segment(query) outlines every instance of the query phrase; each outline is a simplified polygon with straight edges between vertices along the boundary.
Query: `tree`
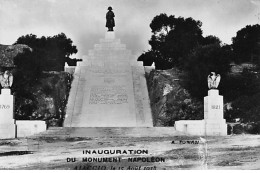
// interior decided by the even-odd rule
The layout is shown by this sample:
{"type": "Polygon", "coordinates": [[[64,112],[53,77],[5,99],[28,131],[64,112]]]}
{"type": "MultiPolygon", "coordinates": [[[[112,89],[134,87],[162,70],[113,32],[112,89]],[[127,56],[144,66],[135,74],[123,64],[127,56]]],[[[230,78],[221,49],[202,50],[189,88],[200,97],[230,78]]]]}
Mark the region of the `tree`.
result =
{"type": "Polygon", "coordinates": [[[244,69],[243,72],[236,75],[229,75],[222,80],[222,91],[226,101],[231,102],[245,95],[250,97],[256,94],[260,91],[260,84],[259,75],[248,70],[249,69],[244,69]]]}
{"type": "MultiPolygon", "coordinates": [[[[225,79],[227,73],[229,72],[230,68],[230,58],[231,52],[216,44],[211,44],[204,46],[200,46],[192,51],[187,58],[185,58],[186,62],[184,66],[185,75],[184,76],[185,79],[183,83],[184,88],[188,89],[192,96],[193,96],[201,100],[205,95],[207,95],[208,88],[207,83],[207,77],[210,73],[211,72],[216,72],[216,73],[221,75],[223,81],[223,77],[225,79]]],[[[223,87],[223,83],[221,82],[219,86],[220,91],[222,91],[223,87]]]]}
{"type": "Polygon", "coordinates": [[[25,52],[14,57],[14,65],[16,65],[16,68],[15,68],[13,73],[14,77],[14,82],[12,87],[13,95],[15,95],[15,118],[18,119],[28,119],[28,116],[32,114],[37,108],[37,104],[38,104],[35,96],[33,92],[32,91],[34,87],[38,82],[42,71],[40,63],[37,58],[39,55],[40,51],[34,51],[32,52],[28,50],[25,51],[25,52]]]}
{"type": "Polygon", "coordinates": [[[220,46],[221,45],[221,41],[218,37],[211,35],[204,37],[202,41],[202,45],[216,44],[220,46]]]}
{"type": "Polygon", "coordinates": [[[159,35],[167,35],[172,28],[173,30],[175,18],[173,15],[170,15],[168,18],[167,14],[163,13],[161,13],[161,14],[154,17],[150,25],[151,30],[154,35],[158,34],[159,35]]]}
{"type": "MultiPolygon", "coordinates": [[[[69,56],[75,53],[77,53],[77,49],[75,45],[71,45],[73,43],[71,39],[66,37],[67,36],[63,33],[50,37],[45,37],[37,38],[36,35],[31,34],[29,35],[19,37],[15,43],[16,44],[25,44],[32,48],[35,55],[38,55],[33,58],[38,60],[41,67],[42,68],[40,69],[50,71],[48,70],[55,71],[62,71],[64,66],[65,62],[70,61],[70,60],[69,56]]],[[[18,63],[23,63],[22,61],[18,63]]]]}
{"type": "MultiPolygon", "coordinates": [[[[201,27],[202,23],[191,18],[186,18],[179,17],[177,18],[173,15],[167,16],[165,13],[155,16],[150,25],[152,32],[153,33],[149,42],[151,46],[151,50],[148,52],[152,52],[153,56],[151,56],[151,53],[146,54],[151,57],[155,63],[157,69],[167,69],[171,68],[175,66],[179,66],[181,67],[184,63],[182,59],[189,54],[189,52],[200,44],[203,38],[202,33],[201,27]]],[[[145,60],[149,61],[146,58],[145,60]]]]}
{"type": "Polygon", "coordinates": [[[232,118],[240,118],[241,120],[241,122],[260,122],[260,103],[259,96],[260,98],[260,93],[257,93],[257,94],[250,96],[248,96],[244,95],[235,100],[234,101],[232,104],[232,108],[233,108],[230,112],[232,118]]]}
{"type": "Polygon", "coordinates": [[[14,63],[16,67],[14,71],[14,78],[13,91],[16,98],[15,107],[15,113],[16,119],[42,119],[47,120],[49,117],[61,119],[63,117],[67,99],[67,95],[64,99],[64,95],[67,94],[68,89],[66,89],[66,85],[69,81],[68,77],[67,79],[62,81],[61,79],[65,79],[64,75],[59,77],[56,73],[51,75],[57,76],[56,80],[46,79],[44,83],[43,82],[46,77],[42,71],[63,71],[65,61],[72,60],[68,57],[77,51],[76,46],[72,45],[72,40],[63,33],[51,37],[45,37],[37,38],[37,36],[32,34],[28,35],[22,36],[17,40],[15,44],[24,44],[29,46],[33,50],[31,51],[28,50],[21,54],[17,55],[14,59],[14,63]],[[49,103],[45,100],[46,96],[53,98],[56,112],[52,113],[48,112],[50,109],[45,107],[49,103]],[[54,93],[48,94],[46,89],[46,85],[50,83],[54,86],[49,90],[54,93]]]}
{"type": "Polygon", "coordinates": [[[237,32],[236,36],[232,38],[232,42],[233,42],[232,46],[234,51],[235,57],[235,62],[237,63],[250,62],[260,64],[260,60],[259,56],[260,52],[260,25],[258,24],[254,25],[248,25],[237,32]]]}

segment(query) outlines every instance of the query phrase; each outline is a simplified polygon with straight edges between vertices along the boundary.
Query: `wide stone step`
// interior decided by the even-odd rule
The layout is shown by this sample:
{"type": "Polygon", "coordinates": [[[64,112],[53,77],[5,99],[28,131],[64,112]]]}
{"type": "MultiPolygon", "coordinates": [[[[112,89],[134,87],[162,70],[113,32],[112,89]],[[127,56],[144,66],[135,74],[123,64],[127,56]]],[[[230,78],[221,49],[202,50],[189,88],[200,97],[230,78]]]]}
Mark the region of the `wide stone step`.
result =
{"type": "Polygon", "coordinates": [[[107,43],[116,43],[120,44],[121,42],[121,40],[119,39],[101,39],[98,41],[102,44],[107,43]]]}
{"type": "Polygon", "coordinates": [[[93,137],[98,138],[109,138],[140,137],[163,137],[180,136],[184,135],[183,133],[179,132],[176,131],[174,127],[73,127],[53,128],[51,127],[45,132],[38,134],[37,137],[89,137],[89,138],[93,137]]]}

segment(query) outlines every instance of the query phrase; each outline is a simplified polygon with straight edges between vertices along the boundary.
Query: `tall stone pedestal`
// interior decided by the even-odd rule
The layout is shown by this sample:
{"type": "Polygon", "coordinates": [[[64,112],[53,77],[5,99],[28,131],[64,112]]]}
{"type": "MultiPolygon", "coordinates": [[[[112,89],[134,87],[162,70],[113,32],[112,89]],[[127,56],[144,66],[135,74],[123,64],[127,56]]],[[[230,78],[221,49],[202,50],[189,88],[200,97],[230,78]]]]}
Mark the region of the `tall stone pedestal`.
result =
{"type": "Polygon", "coordinates": [[[227,135],[227,126],[225,118],[224,120],[223,107],[223,96],[219,95],[219,91],[216,89],[212,89],[208,91],[208,96],[204,97],[204,115],[205,131],[206,135],[220,136],[227,135]]]}
{"type": "Polygon", "coordinates": [[[11,96],[11,92],[10,89],[3,89],[1,90],[0,101],[0,139],[11,138],[15,138],[16,131],[16,127],[14,117],[14,98],[12,94],[11,96]]]}
{"type": "Polygon", "coordinates": [[[204,97],[204,119],[202,120],[186,120],[176,121],[175,123],[175,127],[177,131],[180,131],[186,133],[190,135],[198,135],[205,136],[203,135],[214,136],[223,136],[227,135],[227,126],[225,118],[224,120],[223,109],[223,96],[219,95],[219,91],[217,89],[213,89],[208,91],[208,96],[204,97]]]}

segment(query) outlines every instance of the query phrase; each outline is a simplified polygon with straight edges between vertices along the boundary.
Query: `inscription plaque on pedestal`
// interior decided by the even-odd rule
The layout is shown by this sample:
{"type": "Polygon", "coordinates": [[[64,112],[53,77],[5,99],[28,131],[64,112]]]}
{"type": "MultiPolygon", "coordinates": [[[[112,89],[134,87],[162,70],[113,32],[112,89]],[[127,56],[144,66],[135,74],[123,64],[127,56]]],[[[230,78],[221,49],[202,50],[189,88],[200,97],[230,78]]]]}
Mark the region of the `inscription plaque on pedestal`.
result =
{"type": "Polygon", "coordinates": [[[98,86],[95,86],[91,88],[90,95],[89,104],[121,104],[128,103],[127,99],[128,99],[127,93],[125,87],[123,86],[112,86],[110,87],[106,86],[102,87],[98,86]]]}

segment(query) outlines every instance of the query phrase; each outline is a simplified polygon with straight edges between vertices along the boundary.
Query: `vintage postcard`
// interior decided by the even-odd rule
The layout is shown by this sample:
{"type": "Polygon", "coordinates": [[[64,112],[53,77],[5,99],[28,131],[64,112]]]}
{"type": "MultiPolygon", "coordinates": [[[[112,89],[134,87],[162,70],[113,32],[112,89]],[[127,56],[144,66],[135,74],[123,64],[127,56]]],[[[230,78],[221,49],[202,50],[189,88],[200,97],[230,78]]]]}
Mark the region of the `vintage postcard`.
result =
{"type": "Polygon", "coordinates": [[[0,0],[0,82],[1,86],[0,103],[0,170],[217,170],[260,170],[260,9],[260,0],[100,0],[0,0]]]}

